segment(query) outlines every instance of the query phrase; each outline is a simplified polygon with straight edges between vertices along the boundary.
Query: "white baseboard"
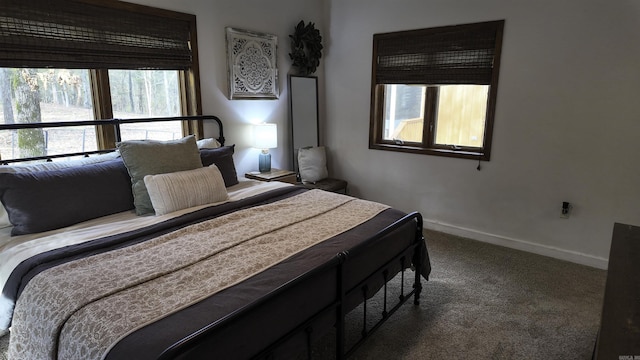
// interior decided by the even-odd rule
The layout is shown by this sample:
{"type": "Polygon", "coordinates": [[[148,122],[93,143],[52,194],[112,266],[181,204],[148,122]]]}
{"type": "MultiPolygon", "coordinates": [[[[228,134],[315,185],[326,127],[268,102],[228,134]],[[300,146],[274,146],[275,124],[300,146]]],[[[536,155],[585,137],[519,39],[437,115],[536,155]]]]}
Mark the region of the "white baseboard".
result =
{"type": "Polygon", "coordinates": [[[545,256],[606,270],[608,266],[608,259],[578,252],[516,239],[488,233],[439,222],[432,220],[424,219],[424,228],[479,241],[545,256]]]}

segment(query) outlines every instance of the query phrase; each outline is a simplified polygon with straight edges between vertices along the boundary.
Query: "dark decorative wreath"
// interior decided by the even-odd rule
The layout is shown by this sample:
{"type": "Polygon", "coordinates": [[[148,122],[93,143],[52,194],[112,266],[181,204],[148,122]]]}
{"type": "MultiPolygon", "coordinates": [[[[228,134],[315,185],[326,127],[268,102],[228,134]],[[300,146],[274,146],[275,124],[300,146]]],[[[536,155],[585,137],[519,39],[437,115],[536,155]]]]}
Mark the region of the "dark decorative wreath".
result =
{"type": "Polygon", "coordinates": [[[319,30],[315,29],[314,23],[309,23],[305,26],[304,21],[300,21],[295,28],[294,34],[289,36],[291,40],[292,51],[289,55],[292,61],[294,67],[298,68],[301,75],[309,75],[315,72],[319,65],[323,47],[322,44],[322,39],[319,30]]]}

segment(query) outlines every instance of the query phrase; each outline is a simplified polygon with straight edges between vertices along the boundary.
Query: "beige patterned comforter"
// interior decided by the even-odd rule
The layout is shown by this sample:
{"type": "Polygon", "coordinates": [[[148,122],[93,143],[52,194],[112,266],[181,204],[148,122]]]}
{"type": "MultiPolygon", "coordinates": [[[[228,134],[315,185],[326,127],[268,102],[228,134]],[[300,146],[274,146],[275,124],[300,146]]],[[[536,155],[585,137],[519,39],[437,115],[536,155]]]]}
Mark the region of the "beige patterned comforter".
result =
{"type": "Polygon", "coordinates": [[[140,244],[64,264],[41,273],[31,280],[16,303],[9,352],[10,359],[99,359],[121,338],[147,324],[188,306],[272,266],[305,249],[356,226],[372,218],[388,206],[322,191],[313,190],[277,202],[243,210],[187,227],[140,244]]]}

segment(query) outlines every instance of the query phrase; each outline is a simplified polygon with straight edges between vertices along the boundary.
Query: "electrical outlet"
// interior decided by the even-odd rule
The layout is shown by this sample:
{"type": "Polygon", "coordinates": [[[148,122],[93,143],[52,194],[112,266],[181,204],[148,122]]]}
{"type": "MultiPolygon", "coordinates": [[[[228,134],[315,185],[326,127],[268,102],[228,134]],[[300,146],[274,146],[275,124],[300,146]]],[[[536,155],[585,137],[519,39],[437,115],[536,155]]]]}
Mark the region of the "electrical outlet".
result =
{"type": "Polygon", "coordinates": [[[565,201],[562,204],[560,217],[566,219],[568,219],[570,216],[573,206],[571,203],[565,201]]]}

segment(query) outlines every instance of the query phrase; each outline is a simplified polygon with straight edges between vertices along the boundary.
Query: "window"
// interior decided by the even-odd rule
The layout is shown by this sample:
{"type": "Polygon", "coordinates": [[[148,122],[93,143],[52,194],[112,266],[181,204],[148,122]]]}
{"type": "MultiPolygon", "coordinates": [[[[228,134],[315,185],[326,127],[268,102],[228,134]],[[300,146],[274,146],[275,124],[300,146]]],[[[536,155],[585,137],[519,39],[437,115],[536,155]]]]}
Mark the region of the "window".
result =
{"type": "MultiPolygon", "coordinates": [[[[161,70],[109,70],[109,80],[113,113],[114,118],[170,117],[181,115],[179,84],[179,75],[177,71],[161,70]]],[[[182,126],[180,121],[127,124],[121,125],[121,134],[122,140],[141,139],[170,140],[182,137],[182,126]]]]}
{"type": "MultiPolygon", "coordinates": [[[[195,15],[186,14],[116,1],[94,0],[65,1],[61,0],[11,1],[0,8],[0,84],[0,123],[40,122],[120,118],[163,117],[201,114],[198,72],[195,15]]],[[[71,152],[82,152],[115,147],[115,134],[112,126],[87,126],[4,131],[0,135],[0,156],[5,159],[52,155],[71,152]]],[[[172,122],[133,124],[121,125],[122,139],[174,139],[188,133],[201,135],[202,123],[172,122]]]]}
{"type": "Polygon", "coordinates": [[[369,147],[373,149],[410,152],[486,160],[490,158],[491,138],[495,108],[502,36],[504,21],[489,22],[380,34],[374,34],[373,56],[370,137],[369,147]]]}
{"type": "MultiPolygon", "coordinates": [[[[94,118],[88,70],[72,69],[0,68],[0,118],[3,124],[37,122],[60,122],[76,120],[90,120],[94,118]]],[[[82,126],[80,127],[33,129],[26,129],[0,132],[0,154],[4,160],[67,153],[73,153],[97,150],[95,126],[82,126]]]]}

